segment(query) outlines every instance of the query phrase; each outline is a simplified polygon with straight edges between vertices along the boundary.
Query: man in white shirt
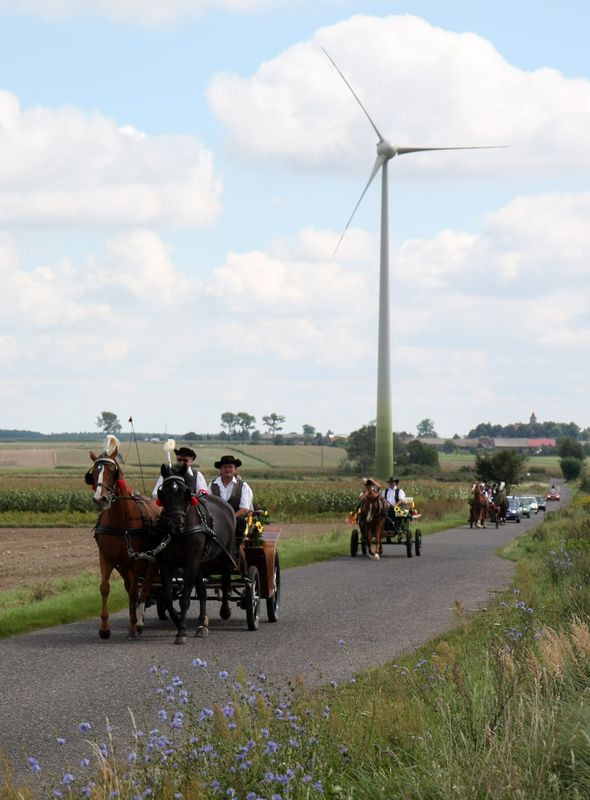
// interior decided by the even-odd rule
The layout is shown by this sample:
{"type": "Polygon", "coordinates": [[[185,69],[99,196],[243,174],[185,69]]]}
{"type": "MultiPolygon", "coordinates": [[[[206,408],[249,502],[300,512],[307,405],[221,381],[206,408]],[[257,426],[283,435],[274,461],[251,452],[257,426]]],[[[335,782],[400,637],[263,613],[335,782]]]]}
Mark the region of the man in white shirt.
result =
{"type": "Polygon", "coordinates": [[[392,477],[387,480],[388,487],[385,493],[385,496],[388,503],[392,507],[404,502],[406,498],[406,495],[404,491],[399,485],[399,480],[392,477]]]}
{"type": "MultiPolygon", "coordinates": [[[[183,446],[178,449],[173,449],[176,456],[176,461],[179,466],[185,464],[187,468],[184,477],[185,482],[193,494],[200,492],[207,492],[207,484],[205,479],[201,472],[193,468],[193,463],[196,457],[196,453],[192,449],[183,446]]],[[[160,475],[156,483],[152,492],[152,496],[157,498],[157,492],[163,481],[163,477],[160,475]]]]}
{"type": "Polygon", "coordinates": [[[231,455],[225,455],[213,465],[220,471],[220,475],[210,483],[209,488],[210,493],[222,498],[231,505],[235,512],[237,519],[245,518],[253,509],[253,492],[247,483],[237,474],[237,470],[242,464],[241,460],[231,455]]]}

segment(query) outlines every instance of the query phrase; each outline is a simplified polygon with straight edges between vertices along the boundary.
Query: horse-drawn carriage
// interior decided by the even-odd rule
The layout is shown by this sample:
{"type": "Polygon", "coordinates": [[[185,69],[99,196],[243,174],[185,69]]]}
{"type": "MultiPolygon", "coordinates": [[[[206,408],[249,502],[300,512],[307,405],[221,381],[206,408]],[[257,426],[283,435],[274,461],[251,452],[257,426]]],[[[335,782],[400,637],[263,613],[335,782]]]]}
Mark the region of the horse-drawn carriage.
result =
{"type": "Polygon", "coordinates": [[[122,575],[129,598],[129,637],[136,637],[143,628],[145,607],[154,604],[161,619],[169,617],[177,627],[176,644],[186,641],[185,618],[194,592],[200,608],[195,636],[208,634],[207,599],[221,599],[221,618],[230,619],[230,601],[245,609],[248,628],[253,631],[258,627],[260,602],[266,600],[268,620],[275,623],[278,619],[280,596],[280,571],[277,543],[281,531],[265,529],[259,514],[253,513],[248,516],[241,541],[236,545],[236,518],[233,507],[216,496],[194,496],[184,479],[185,466],[174,471],[170,465],[162,465],[162,480],[156,501],[133,492],[124,480],[117,458],[119,443],[115,436],[109,436],[103,453],[98,456],[91,453],[93,463],[84,479],[94,489],[93,499],[100,512],[95,532],[100,557],[102,602],[100,636],[107,640],[111,633],[108,603],[111,573],[115,569],[122,575]]]}
{"type": "MultiPolygon", "coordinates": [[[[238,549],[238,556],[231,568],[227,603],[233,603],[245,611],[248,630],[256,630],[259,626],[261,601],[265,600],[268,622],[278,622],[280,603],[280,563],[277,545],[281,530],[268,527],[260,518],[265,514],[259,509],[248,516],[244,535],[238,549]]],[[[222,564],[215,562],[202,564],[202,577],[207,595],[207,600],[221,602],[220,616],[225,620],[232,616],[228,606],[224,605],[224,589],[222,564]]],[[[155,605],[159,619],[167,619],[168,615],[163,597],[160,577],[158,574],[152,582],[149,593],[146,598],[146,608],[155,605]]],[[[184,579],[181,569],[172,577],[172,600],[177,603],[184,593],[184,579]]],[[[197,591],[191,595],[191,600],[199,600],[197,591]]]]}
{"type": "Polygon", "coordinates": [[[378,549],[385,544],[402,545],[406,547],[407,558],[411,558],[414,552],[416,556],[420,556],[422,548],[422,533],[418,527],[412,536],[411,525],[421,518],[412,497],[407,497],[405,503],[385,509],[383,530],[379,542],[373,532],[367,529],[366,515],[361,504],[349,515],[350,522],[355,526],[351,532],[350,547],[350,553],[352,557],[356,557],[360,546],[363,555],[369,555],[368,537],[370,536],[370,545],[378,549]]]}

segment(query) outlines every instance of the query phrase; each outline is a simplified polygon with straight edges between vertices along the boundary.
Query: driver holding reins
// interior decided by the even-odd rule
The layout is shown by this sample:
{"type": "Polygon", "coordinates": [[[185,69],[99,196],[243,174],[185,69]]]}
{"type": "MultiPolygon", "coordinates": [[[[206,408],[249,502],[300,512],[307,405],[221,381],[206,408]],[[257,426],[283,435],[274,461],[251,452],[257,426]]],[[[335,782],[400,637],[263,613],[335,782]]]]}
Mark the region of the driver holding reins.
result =
{"type": "Polygon", "coordinates": [[[236,541],[240,543],[246,524],[246,519],[253,509],[253,492],[247,483],[237,474],[237,470],[242,464],[241,460],[231,455],[223,455],[220,460],[214,463],[215,468],[220,471],[220,475],[210,483],[209,488],[210,493],[221,498],[230,504],[235,512],[237,521],[236,530],[236,541]]]}

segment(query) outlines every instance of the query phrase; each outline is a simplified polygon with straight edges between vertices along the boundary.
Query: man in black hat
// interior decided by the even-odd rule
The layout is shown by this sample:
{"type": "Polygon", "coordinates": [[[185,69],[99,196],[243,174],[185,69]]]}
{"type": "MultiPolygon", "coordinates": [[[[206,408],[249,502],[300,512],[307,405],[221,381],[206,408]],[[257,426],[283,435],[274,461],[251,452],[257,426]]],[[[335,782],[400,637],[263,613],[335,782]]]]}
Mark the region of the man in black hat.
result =
{"type": "MultiPolygon", "coordinates": [[[[207,492],[207,484],[205,479],[201,472],[192,467],[196,454],[192,449],[183,446],[174,450],[176,457],[176,461],[179,466],[185,464],[187,468],[184,477],[185,482],[193,494],[200,492],[207,492]]],[[[153,489],[152,496],[157,498],[157,492],[163,481],[163,477],[160,475],[153,489]]]]}
{"type": "Polygon", "coordinates": [[[210,483],[209,490],[212,494],[222,498],[231,505],[235,512],[238,523],[238,533],[244,524],[239,521],[244,520],[253,509],[253,492],[247,483],[237,474],[237,470],[242,464],[241,460],[231,455],[225,455],[213,465],[221,472],[219,476],[210,483]]]}
{"type": "Polygon", "coordinates": [[[385,493],[386,500],[390,506],[394,506],[399,505],[400,502],[405,502],[406,496],[404,490],[399,486],[400,480],[395,478],[391,477],[387,480],[388,487],[385,493]]]}

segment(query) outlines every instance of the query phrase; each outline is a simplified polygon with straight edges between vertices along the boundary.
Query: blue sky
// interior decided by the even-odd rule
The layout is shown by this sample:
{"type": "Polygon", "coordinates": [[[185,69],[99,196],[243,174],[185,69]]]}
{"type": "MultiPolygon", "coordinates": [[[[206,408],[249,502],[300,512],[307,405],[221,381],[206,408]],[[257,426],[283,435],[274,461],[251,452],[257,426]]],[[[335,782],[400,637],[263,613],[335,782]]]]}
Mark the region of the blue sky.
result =
{"type": "Polygon", "coordinates": [[[155,431],[216,431],[223,411],[248,411],[258,419],[274,411],[286,417],[285,429],[299,431],[304,423],[346,434],[375,417],[379,192],[377,180],[367,193],[335,258],[334,247],[367,179],[375,157],[375,136],[365,117],[320,48],[325,47],[347,76],[381,130],[402,146],[509,145],[508,149],[407,155],[390,163],[391,292],[394,430],[411,432],[428,416],[440,435],[464,434],[479,421],[524,422],[534,410],[538,418],[590,424],[586,362],[590,333],[590,252],[587,131],[590,118],[590,69],[586,41],[590,12],[584,2],[368,2],[337,0],[0,0],[0,398],[0,426],[53,432],[91,430],[101,410],[134,417],[136,429],[155,431]]]}

